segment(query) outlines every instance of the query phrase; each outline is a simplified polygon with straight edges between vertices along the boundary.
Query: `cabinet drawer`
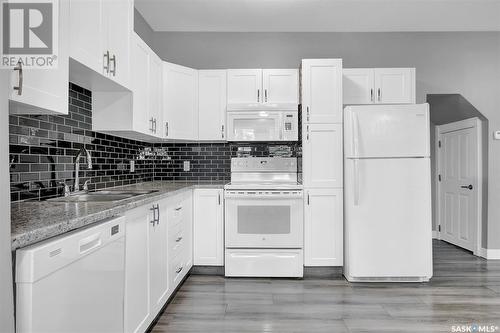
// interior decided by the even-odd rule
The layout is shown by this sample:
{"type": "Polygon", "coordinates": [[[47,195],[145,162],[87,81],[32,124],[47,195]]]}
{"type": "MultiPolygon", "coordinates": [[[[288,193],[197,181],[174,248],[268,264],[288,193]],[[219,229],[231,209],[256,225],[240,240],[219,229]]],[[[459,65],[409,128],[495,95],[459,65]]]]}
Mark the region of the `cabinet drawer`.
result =
{"type": "Polygon", "coordinates": [[[182,199],[181,201],[179,197],[179,200],[175,200],[171,202],[170,206],[168,209],[168,217],[169,225],[174,225],[178,224],[182,221],[185,209],[182,203],[182,199]]]}
{"type": "Polygon", "coordinates": [[[185,246],[185,234],[184,230],[179,223],[178,225],[176,225],[170,229],[169,238],[169,245],[170,243],[169,249],[170,257],[172,258],[176,258],[183,249],[185,246]]]}

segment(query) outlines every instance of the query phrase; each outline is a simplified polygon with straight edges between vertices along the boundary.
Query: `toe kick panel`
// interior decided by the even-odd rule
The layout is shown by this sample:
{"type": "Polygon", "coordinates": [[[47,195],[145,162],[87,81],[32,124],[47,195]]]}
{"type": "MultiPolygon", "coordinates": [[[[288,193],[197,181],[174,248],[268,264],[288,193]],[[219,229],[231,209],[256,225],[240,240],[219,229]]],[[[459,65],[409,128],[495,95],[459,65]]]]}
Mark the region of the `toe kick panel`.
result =
{"type": "Polygon", "coordinates": [[[303,277],[303,249],[289,249],[285,250],[279,249],[226,249],[225,254],[225,276],[232,277],[303,277]]]}

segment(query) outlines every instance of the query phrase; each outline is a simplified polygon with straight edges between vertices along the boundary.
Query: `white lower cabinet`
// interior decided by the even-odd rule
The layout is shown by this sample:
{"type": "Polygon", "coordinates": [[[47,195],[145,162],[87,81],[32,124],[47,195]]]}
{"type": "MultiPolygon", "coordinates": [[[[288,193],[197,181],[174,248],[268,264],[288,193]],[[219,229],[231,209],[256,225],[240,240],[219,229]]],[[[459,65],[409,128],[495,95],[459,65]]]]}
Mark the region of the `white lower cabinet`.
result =
{"type": "Polygon", "coordinates": [[[224,217],[223,193],[223,189],[194,189],[194,245],[193,249],[194,253],[194,265],[211,266],[224,266],[224,224],[223,215],[224,217]]]}
{"type": "Polygon", "coordinates": [[[149,273],[150,262],[149,258],[150,250],[150,222],[153,219],[151,205],[134,209],[126,213],[126,253],[125,276],[125,322],[124,324],[125,332],[144,332],[149,325],[149,321],[151,312],[149,297],[150,284],[149,273]]]}
{"type": "Polygon", "coordinates": [[[306,187],[305,192],[304,246],[304,266],[343,266],[343,189],[307,189],[306,187]]]}
{"type": "Polygon", "coordinates": [[[192,267],[192,191],[189,190],[175,196],[160,200],[157,202],[136,208],[126,213],[126,238],[125,301],[124,305],[125,319],[124,327],[126,332],[145,332],[166,303],[169,298],[192,267]]]}

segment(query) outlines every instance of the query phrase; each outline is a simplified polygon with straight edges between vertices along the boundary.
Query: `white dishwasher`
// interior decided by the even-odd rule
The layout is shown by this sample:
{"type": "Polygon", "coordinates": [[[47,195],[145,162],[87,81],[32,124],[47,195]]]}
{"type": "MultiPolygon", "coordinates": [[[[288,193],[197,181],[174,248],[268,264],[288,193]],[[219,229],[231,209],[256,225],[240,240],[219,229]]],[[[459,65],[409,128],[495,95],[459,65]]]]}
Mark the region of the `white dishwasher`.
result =
{"type": "Polygon", "coordinates": [[[16,332],[86,332],[123,332],[124,271],[125,257],[125,217],[119,217],[82,229],[78,230],[17,250],[16,255],[16,332]]]}

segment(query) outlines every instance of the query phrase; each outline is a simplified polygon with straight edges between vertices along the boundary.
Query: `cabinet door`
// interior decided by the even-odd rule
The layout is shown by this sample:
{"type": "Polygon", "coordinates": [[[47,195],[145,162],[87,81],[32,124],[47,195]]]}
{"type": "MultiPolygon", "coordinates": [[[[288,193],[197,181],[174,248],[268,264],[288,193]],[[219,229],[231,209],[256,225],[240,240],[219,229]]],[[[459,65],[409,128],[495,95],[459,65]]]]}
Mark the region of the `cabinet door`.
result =
{"type": "Polygon", "coordinates": [[[239,104],[260,103],[263,101],[262,82],[262,69],[229,69],[227,72],[227,85],[228,83],[227,92],[227,104],[239,104]]]}
{"type": "Polygon", "coordinates": [[[197,99],[198,83],[197,84],[198,75],[196,70],[186,67],[164,62],[163,65],[163,91],[165,112],[164,110],[166,133],[165,138],[192,140],[198,140],[198,103],[197,99]]]}
{"type": "Polygon", "coordinates": [[[264,97],[263,103],[281,103],[285,104],[298,105],[298,70],[294,69],[263,69],[263,88],[264,92],[263,99],[264,97]]]}
{"type": "Polygon", "coordinates": [[[305,266],[343,266],[343,198],[342,189],[306,189],[305,204],[305,240],[304,244],[305,266]]]}
{"type": "Polygon", "coordinates": [[[306,59],[302,61],[302,97],[303,101],[302,109],[303,115],[302,119],[306,122],[311,123],[342,123],[342,59],[306,59]]]}
{"type": "Polygon", "coordinates": [[[69,3],[60,0],[59,5],[58,56],[58,67],[55,69],[28,69],[24,67],[21,74],[19,71],[12,71],[10,80],[11,86],[9,99],[22,104],[14,103],[9,109],[11,113],[23,114],[30,113],[51,113],[68,114],[68,93],[69,71],[69,12],[69,3]],[[20,85],[20,75],[23,75],[22,89],[21,94],[13,88],[20,85]]]}
{"type": "Polygon", "coordinates": [[[376,98],[376,103],[383,104],[415,104],[415,68],[376,68],[374,71],[375,78],[376,98]]]}
{"type": "Polygon", "coordinates": [[[167,211],[168,202],[165,200],[159,203],[159,212],[155,212],[158,222],[154,224],[152,223],[149,224],[150,254],[150,293],[151,309],[154,316],[163,307],[169,296],[169,279],[168,272],[169,268],[168,261],[168,237],[167,232],[168,228],[167,211]]]}
{"type": "Polygon", "coordinates": [[[149,319],[151,311],[150,306],[150,281],[149,277],[150,261],[149,256],[150,252],[149,245],[151,215],[148,207],[140,207],[126,213],[126,249],[125,280],[125,332],[144,332],[149,325],[149,319]]]}
{"type": "Polygon", "coordinates": [[[341,188],[343,185],[343,147],[342,124],[303,124],[303,178],[304,186],[310,187],[327,188],[341,188]]]}
{"type": "Polygon", "coordinates": [[[343,69],[343,105],[356,104],[371,104],[375,101],[374,78],[374,70],[369,68],[358,68],[354,69],[343,69]]]}
{"type": "Polygon", "coordinates": [[[71,38],[70,49],[70,56],[77,61],[99,73],[107,74],[103,65],[105,49],[104,42],[106,39],[103,24],[102,0],[70,0],[70,34],[71,38]]]}
{"type": "Polygon", "coordinates": [[[109,77],[123,86],[129,87],[130,83],[130,39],[133,28],[133,18],[134,12],[133,1],[129,0],[122,0],[118,1],[112,0],[103,0],[103,22],[105,33],[105,40],[104,51],[110,51],[110,70],[109,77]]]}
{"type": "Polygon", "coordinates": [[[149,84],[150,84],[148,92],[149,96],[149,110],[150,114],[153,119],[153,135],[160,137],[164,137],[166,130],[166,126],[163,120],[162,95],[161,94],[163,84],[162,79],[163,64],[161,59],[155,54],[151,51],[149,58],[150,59],[149,66],[149,84]]]}
{"type": "Polygon", "coordinates": [[[185,238],[184,260],[186,269],[183,273],[184,277],[186,275],[193,265],[193,196],[192,191],[185,194],[182,201],[182,205],[184,208],[182,219],[182,227],[184,232],[185,238]]]}
{"type": "Polygon", "coordinates": [[[199,98],[198,102],[199,122],[199,140],[225,140],[226,99],[226,70],[198,70],[199,78],[199,98]]]}
{"type": "Polygon", "coordinates": [[[194,195],[194,265],[224,266],[224,245],[223,222],[223,209],[222,190],[214,189],[195,189],[194,195]]]}
{"type": "Polygon", "coordinates": [[[132,40],[133,41],[132,50],[132,61],[136,65],[132,66],[133,76],[132,88],[133,94],[133,123],[132,125],[135,131],[146,134],[152,135],[153,124],[152,123],[153,118],[150,111],[149,91],[150,85],[149,75],[150,57],[150,49],[135,33],[132,40]]]}

